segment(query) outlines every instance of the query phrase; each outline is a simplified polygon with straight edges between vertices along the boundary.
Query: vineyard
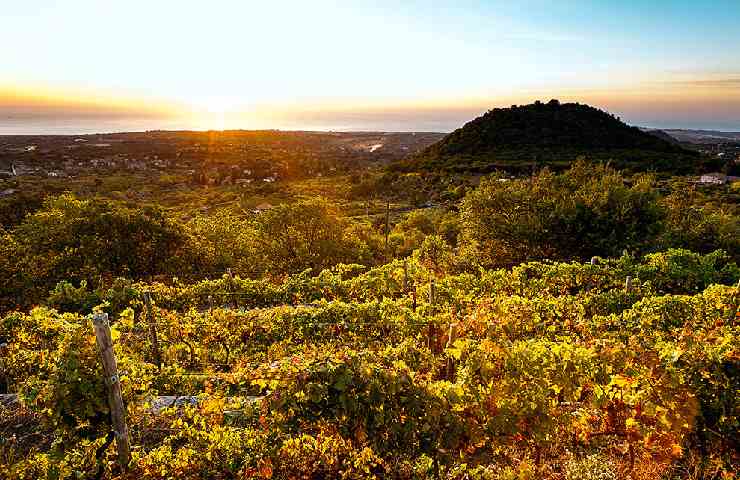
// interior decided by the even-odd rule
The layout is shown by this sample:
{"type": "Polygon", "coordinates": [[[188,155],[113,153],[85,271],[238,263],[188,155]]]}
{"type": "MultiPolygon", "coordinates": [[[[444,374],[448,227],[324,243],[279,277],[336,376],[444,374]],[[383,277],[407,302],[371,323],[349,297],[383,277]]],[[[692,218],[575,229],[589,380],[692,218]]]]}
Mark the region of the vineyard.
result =
{"type": "Polygon", "coordinates": [[[248,279],[229,274],[208,281],[160,283],[118,279],[103,293],[62,282],[42,307],[6,313],[0,320],[1,363],[6,402],[0,409],[0,477],[16,479],[114,478],[118,479],[281,478],[619,479],[732,478],[740,466],[737,447],[740,437],[740,330],[738,318],[740,268],[721,250],[704,255],[673,249],[640,257],[595,258],[590,262],[526,262],[512,268],[482,269],[475,273],[447,274],[417,255],[369,269],[359,265],[339,265],[313,276],[309,271],[286,277],[282,282],[248,279]],[[105,374],[92,321],[107,313],[118,374],[113,380],[105,374]],[[127,432],[113,431],[108,392],[117,381],[122,392],[127,432]],[[120,442],[130,443],[130,455],[121,463],[120,442]]]}

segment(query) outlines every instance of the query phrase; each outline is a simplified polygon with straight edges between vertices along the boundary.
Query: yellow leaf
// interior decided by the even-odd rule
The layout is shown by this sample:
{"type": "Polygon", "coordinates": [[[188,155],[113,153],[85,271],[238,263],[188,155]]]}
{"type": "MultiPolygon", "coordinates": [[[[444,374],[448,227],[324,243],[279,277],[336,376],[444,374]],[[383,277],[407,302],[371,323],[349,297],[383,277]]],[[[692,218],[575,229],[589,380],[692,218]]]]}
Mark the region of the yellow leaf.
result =
{"type": "Polygon", "coordinates": [[[632,418],[628,418],[625,423],[626,428],[629,429],[636,429],[638,426],[639,425],[636,419],[632,418]]]}
{"type": "Polygon", "coordinates": [[[677,444],[674,443],[671,447],[671,455],[674,457],[678,458],[682,456],[683,454],[683,450],[681,446],[677,444]]]}

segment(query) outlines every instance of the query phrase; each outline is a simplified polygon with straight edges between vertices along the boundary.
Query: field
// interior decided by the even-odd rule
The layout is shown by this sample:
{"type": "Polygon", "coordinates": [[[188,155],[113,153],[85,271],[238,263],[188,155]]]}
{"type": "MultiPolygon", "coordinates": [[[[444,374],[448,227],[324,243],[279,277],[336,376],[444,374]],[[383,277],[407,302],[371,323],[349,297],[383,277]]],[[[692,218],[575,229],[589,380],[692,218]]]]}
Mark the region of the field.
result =
{"type": "MultiPolygon", "coordinates": [[[[449,175],[431,172],[395,173],[366,151],[348,168],[295,175],[237,183],[201,157],[184,166],[158,167],[152,154],[144,165],[97,166],[90,158],[61,178],[33,170],[2,181],[14,191],[0,200],[0,477],[12,479],[389,478],[508,479],[729,479],[740,467],[738,451],[740,369],[739,290],[740,220],[736,186],[697,186],[690,177],[620,172],[605,164],[579,160],[560,173],[546,168],[518,177],[508,173],[449,175]]],[[[284,163],[283,172],[298,172],[314,154],[301,154],[284,163]]],[[[265,150],[280,155],[280,134],[268,133],[265,150]]]]}
{"type": "MultiPolygon", "coordinates": [[[[279,285],[229,276],[193,284],[121,283],[106,291],[103,301],[112,316],[112,332],[132,448],[131,466],[121,478],[337,478],[426,478],[660,478],[711,478],[736,467],[738,330],[736,314],[740,271],[721,254],[700,255],[673,250],[641,258],[595,259],[594,264],[537,262],[472,274],[440,275],[422,258],[397,261],[369,270],[343,265],[315,276],[291,276],[279,285]],[[183,405],[153,411],[152,400],[160,395],[193,396],[183,405]],[[152,330],[156,330],[160,353],[153,355],[152,330]]],[[[76,472],[105,470],[115,459],[115,450],[100,448],[108,444],[105,385],[86,303],[71,290],[53,300],[63,313],[44,307],[4,316],[1,336],[14,339],[5,351],[6,382],[20,395],[26,414],[3,424],[2,465],[7,478],[71,477],[76,472]]]]}

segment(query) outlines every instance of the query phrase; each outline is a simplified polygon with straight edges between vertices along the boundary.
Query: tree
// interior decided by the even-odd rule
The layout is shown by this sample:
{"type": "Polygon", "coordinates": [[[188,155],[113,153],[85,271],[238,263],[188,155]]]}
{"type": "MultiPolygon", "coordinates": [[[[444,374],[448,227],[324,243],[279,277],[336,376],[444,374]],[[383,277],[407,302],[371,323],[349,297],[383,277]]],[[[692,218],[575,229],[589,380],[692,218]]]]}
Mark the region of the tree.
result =
{"type": "Polygon", "coordinates": [[[228,212],[222,212],[211,216],[198,216],[188,222],[186,229],[189,239],[190,249],[197,254],[195,261],[199,275],[218,275],[230,268],[243,278],[258,276],[264,272],[265,268],[257,251],[255,239],[256,233],[254,222],[240,217],[228,212]]]}
{"type": "Polygon", "coordinates": [[[27,303],[42,297],[59,281],[65,280],[78,284],[83,280],[96,285],[100,276],[140,278],[166,273],[186,271],[190,264],[185,235],[181,226],[168,218],[161,209],[149,207],[131,208],[117,202],[94,200],[79,200],[70,194],[46,199],[41,209],[29,215],[12,231],[11,256],[17,276],[23,286],[27,303]]]}
{"type": "Polygon", "coordinates": [[[461,214],[464,240],[469,244],[477,245],[482,264],[507,265],[537,258],[570,259],[587,258],[594,255],[610,256],[617,255],[625,248],[638,250],[647,248],[659,233],[662,212],[657,202],[658,196],[652,186],[652,180],[649,176],[637,177],[630,187],[618,172],[606,166],[595,166],[579,161],[565,173],[557,175],[545,169],[529,179],[512,181],[494,176],[482,182],[478,189],[468,194],[462,203],[461,214]]]}
{"type": "Polygon", "coordinates": [[[291,204],[286,204],[275,207],[259,214],[255,222],[257,246],[274,274],[282,274],[300,271],[309,267],[316,271],[337,264],[354,260],[358,247],[357,239],[349,238],[344,234],[350,225],[347,221],[340,217],[336,208],[323,200],[313,199],[291,204]]]}
{"type": "Polygon", "coordinates": [[[420,248],[414,252],[414,256],[418,259],[420,263],[440,277],[448,270],[452,262],[452,250],[447,242],[440,235],[429,235],[424,240],[420,248]]]}
{"type": "Polygon", "coordinates": [[[661,239],[662,247],[667,248],[674,247],[685,248],[702,253],[708,253],[721,248],[733,255],[735,260],[739,260],[740,250],[740,219],[730,205],[713,203],[694,188],[679,188],[662,200],[662,205],[666,208],[665,231],[661,239]]]}

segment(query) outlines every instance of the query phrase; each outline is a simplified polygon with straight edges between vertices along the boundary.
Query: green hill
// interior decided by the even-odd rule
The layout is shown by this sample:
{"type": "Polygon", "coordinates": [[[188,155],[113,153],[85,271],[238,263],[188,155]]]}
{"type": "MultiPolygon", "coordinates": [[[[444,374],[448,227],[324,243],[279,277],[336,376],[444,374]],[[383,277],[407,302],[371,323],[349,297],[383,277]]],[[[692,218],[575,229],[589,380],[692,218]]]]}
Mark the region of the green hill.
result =
{"type": "Polygon", "coordinates": [[[494,109],[468,123],[419,153],[396,164],[395,168],[406,171],[428,170],[433,171],[486,172],[500,169],[516,172],[546,165],[556,168],[564,168],[579,156],[599,161],[610,161],[616,166],[636,171],[649,170],[688,173],[694,171],[702,159],[697,153],[626,124],[617,117],[593,107],[576,103],[561,103],[555,100],[546,103],[538,102],[528,105],[494,109]]]}

